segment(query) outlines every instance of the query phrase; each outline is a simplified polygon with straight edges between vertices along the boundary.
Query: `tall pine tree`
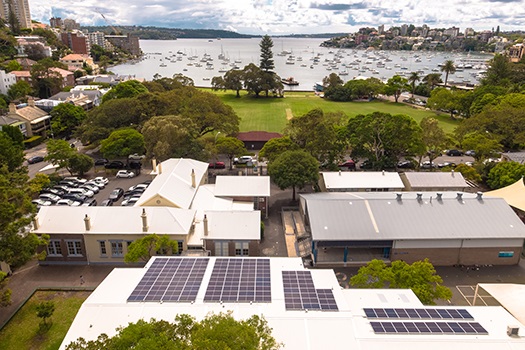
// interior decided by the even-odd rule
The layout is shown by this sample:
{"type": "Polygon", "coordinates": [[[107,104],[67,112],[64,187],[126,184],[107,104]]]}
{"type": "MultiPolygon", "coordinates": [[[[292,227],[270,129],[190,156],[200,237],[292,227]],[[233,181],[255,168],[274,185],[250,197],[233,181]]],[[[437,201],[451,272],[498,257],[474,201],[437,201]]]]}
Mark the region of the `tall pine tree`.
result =
{"type": "Polygon", "coordinates": [[[266,72],[273,70],[275,67],[273,59],[273,51],[272,53],[273,42],[271,38],[267,35],[262,37],[260,44],[261,53],[260,56],[260,69],[266,72]]]}

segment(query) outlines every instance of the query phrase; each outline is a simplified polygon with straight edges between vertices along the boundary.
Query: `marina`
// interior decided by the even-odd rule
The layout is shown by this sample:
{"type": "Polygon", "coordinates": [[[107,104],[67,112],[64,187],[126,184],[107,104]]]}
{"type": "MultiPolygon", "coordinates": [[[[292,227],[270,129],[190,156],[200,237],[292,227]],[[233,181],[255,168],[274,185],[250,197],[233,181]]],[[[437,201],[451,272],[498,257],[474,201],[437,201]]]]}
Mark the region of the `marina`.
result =
{"type": "MultiPolygon", "coordinates": [[[[283,80],[286,90],[294,90],[311,91],[313,86],[331,73],[337,73],[344,82],[354,79],[375,78],[385,81],[396,74],[408,78],[412,72],[418,72],[421,78],[432,73],[441,73],[443,81],[445,76],[441,71],[442,64],[447,60],[455,61],[456,73],[449,75],[448,82],[458,84],[473,85],[479,82],[487,68],[487,63],[493,56],[489,54],[422,51],[387,51],[371,49],[363,50],[321,47],[322,39],[287,38],[274,38],[274,53],[275,71],[283,80]]],[[[141,40],[140,44],[144,55],[140,60],[112,67],[111,71],[117,74],[131,75],[151,81],[156,74],[164,77],[171,77],[176,74],[183,74],[193,79],[196,86],[211,87],[211,79],[216,76],[223,76],[229,69],[242,69],[250,63],[259,64],[260,48],[260,37],[249,39],[226,39],[211,41],[205,39],[153,40],[141,40]]]]}

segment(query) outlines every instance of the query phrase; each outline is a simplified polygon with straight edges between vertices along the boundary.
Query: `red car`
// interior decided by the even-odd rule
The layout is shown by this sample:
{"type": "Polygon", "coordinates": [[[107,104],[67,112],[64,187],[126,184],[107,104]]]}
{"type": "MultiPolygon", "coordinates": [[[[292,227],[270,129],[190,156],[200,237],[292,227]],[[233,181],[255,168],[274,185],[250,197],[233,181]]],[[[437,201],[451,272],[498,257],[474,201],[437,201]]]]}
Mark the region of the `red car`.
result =
{"type": "Polygon", "coordinates": [[[354,161],[350,159],[351,160],[348,160],[343,163],[338,164],[338,167],[343,168],[341,167],[345,167],[349,169],[355,170],[356,168],[355,162],[354,161]]]}
{"type": "Polygon", "coordinates": [[[224,162],[213,162],[209,163],[209,168],[214,169],[225,169],[225,167],[226,167],[224,162]]]}

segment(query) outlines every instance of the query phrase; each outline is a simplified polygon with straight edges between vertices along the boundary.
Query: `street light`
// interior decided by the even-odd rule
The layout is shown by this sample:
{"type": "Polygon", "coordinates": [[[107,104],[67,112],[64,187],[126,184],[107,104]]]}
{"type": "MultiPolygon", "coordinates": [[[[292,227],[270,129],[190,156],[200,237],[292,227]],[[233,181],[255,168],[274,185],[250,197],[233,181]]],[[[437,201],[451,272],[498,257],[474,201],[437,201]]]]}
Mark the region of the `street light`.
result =
{"type": "Polygon", "coordinates": [[[215,143],[216,143],[217,138],[218,136],[221,132],[219,130],[215,136],[214,144],[215,143]]]}

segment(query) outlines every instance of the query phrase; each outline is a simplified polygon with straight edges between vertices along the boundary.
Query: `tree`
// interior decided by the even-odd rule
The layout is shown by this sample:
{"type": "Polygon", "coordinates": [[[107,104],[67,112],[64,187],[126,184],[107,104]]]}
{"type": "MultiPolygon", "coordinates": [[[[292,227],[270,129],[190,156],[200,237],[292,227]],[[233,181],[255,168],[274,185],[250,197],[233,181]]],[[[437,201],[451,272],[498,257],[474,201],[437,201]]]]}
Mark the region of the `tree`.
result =
{"type": "Polygon", "coordinates": [[[442,83],[441,74],[439,73],[430,73],[423,78],[423,82],[424,82],[429,86],[432,91],[436,85],[440,83],[442,83]]]}
{"type": "Polygon", "coordinates": [[[11,300],[12,290],[8,288],[5,288],[6,285],[8,280],[7,275],[8,274],[0,270],[0,308],[9,306],[12,302],[11,300]]]}
{"type": "Polygon", "coordinates": [[[180,73],[177,73],[172,76],[172,77],[174,81],[178,83],[182,86],[186,86],[186,87],[190,86],[194,86],[194,82],[192,78],[185,76],[184,75],[180,73]]]}
{"type": "Polygon", "coordinates": [[[483,85],[499,85],[506,86],[510,85],[511,78],[513,73],[512,65],[507,56],[499,54],[496,54],[490,62],[489,67],[486,72],[483,79],[481,81],[483,85]]]}
{"type": "Polygon", "coordinates": [[[212,85],[215,89],[219,89],[228,90],[228,89],[236,91],[236,97],[239,98],[240,96],[240,91],[243,87],[243,82],[244,76],[243,71],[234,69],[232,69],[225,73],[224,77],[214,77],[212,80],[212,85]]]}
{"type": "Polygon", "coordinates": [[[175,255],[178,251],[178,242],[175,240],[171,240],[168,235],[149,234],[132,242],[128,248],[128,252],[123,259],[127,263],[131,263],[140,261],[147,262],[153,255],[175,255]]]}
{"type": "Polygon", "coordinates": [[[461,100],[463,96],[464,92],[458,90],[454,88],[450,89],[444,88],[436,88],[431,92],[431,96],[427,101],[427,106],[435,110],[440,110],[449,112],[452,119],[457,112],[461,109],[461,100]]]}
{"type": "Polygon", "coordinates": [[[46,320],[52,316],[55,310],[55,305],[53,301],[43,301],[36,305],[37,315],[37,317],[41,318],[44,325],[48,324],[47,323],[46,320]]]}
{"type": "Polygon", "coordinates": [[[22,70],[22,66],[19,62],[15,60],[11,60],[5,67],[5,68],[7,72],[17,71],[21,71],[22,70]]]}
{"type": "Polygon", "coordinates": [[[227,156],[230,162],[230,171],[232,168],[233,159],[235,155],[244,155],[247,151],[243,142],[235,137],[224,137],[218,139],[216,143],[216,147],[219,154],[223,154],[227,156]]]}
{"type": "Polygon", "coordinates": [[[67,141],[59,139],[52,139],[47,142],[47,154],[45,157],[46,161],[58,166],[57,170],[65,168],[72,174],[73,174],[69,161],[78,152],[70,146],[70,145],[67,141]]]}
{"type": "Polygon", "coordinates": [[[334,88],[340,86],[342,86],[344,82],[336,73],[331,73],[330,75],[323,78],[323,85],[325,89],[329,89],[334,88]]]}
{"type": "Polygon", "coordinates": [[[435,305],[435,301],[439,299],[443,300],[447,300],[452,297],[452,293],[450,289],[442,285],[443,281],[441,277],[437,275],[434,267],[428,259],[421,261],[417,261],[409,265],[405,262],[400,260],[392,261],[391,266],[387,266],[383,260],[374,259],[365,266],[360,268],[357,274],[351,277],[350,284],[359,288],[376,288],[411,289],[424,305],[435,305]]]}
{"type": "Polygon", "coordinates": [[[265,158],[270,162],[274,161],[277,157],[286,151],[294,150],[298,150],[299,146],[294,142],[293,142],[289,136],[284,136],[280,138],[274,138],[267,141],[260,151],[258,156],[265,158]]]}
{"type": "Polygon", "coordinates": [[[409,75],[408,82],[409,82],[412,89],[411,90],[411,95],[413,99],[416,88],[416,84],[421,78],[418,72],[411,72],[410,77],[409,75]]]}
{"type": "Polygon", "coordinates": [[[505,162],[500,162],[491,169],[488,174],[487,183],[491,189],[496,189],[508,186],[523,178],[525,175],[525,165],[519,163],[517,162],[507,161],[505,162]]]}
{"type": "Polygon", "coordinates": [[[0,131],[0,164],[6,166],[8,171],[14,171],[18,168],[23,164],[24,158],[23,148],[18,141],[13,140],[8,132],[0,131]]]}
{"type": "Polygon", "coordinates": [[[445,79],[444,84],[446,88],[447,85],[449,74],[453,74],[456,72],[456,68],[453,60],[446,60],[442,66],[440,70],[442,71],[440,72],[445,72],[445,79]]]}
{"type": "Polygon", "coordinates": [[[474,167],[466,165],[467,164],[459,163],[454,169],[454,171],[461,173],[465,179],[479,183],[481,183],[482,179],[480,174],[478,173],[474,167]]]}
{"type": "Polygon", "coordinates": [[[21,148],[24,148],[24,137],[21,131],[18,127],[9,125],[3,125],[0,131],[10,138],[13,143],[13,146],[17,146],[21,148]]]}
{"type": "Polygon", "coordinates": [[[168,350],[191,349],[274,350],[281,348],[282,344],[278,343],[271,334],[271,329],[264,317],[254,315],[245,320],[237,320],[233,318],[232,313],[209,314],[202,321],[198,322],[192,316],[185,314],[176,315],[174,323],[152,319],[148,322],[141,320],[117,329],[118,333],[111,338],[104,334],[100,335],[97,340],[90,341],[80,338],[66,346],[66,350],[86,350],[105,349],[109,350],[130,349],[164,349],[168,350]]]}
{"type": "Polygon", "coordinates": [[[243,71],[244,79],[244,86],[248,93],[254,93],[256,97],[259,97],[260,92],[263,91],[263,77],[262,70],[254,64],[251,63],[244,67],[243,71]]]}
{"type": "MultiPolygon", "coordinates": [[[[441,150],[446,146],[448,140],[446,135],[442,128],[439,126],[439,122],[435,118],[429,117],[424,117],[419,124],[422,131],[422,143],[424,146],[424,153],[420,156],[428,155],[432,170],[432,164],[433,160],[437,158],[441,154],[441,150]]],[[[421,164],[421,158],[420,161],[421,164]]]]}
{"type": "Polygon", "coordinates": [[[63,83],[63,79],[60,73],[52,69],[55,68],[60,68],[67,69],[67,66],[57,61],[54,61],[50,58],[44,58],[31,67],[31,76],[34,91],[42,98],[47,98],[59,92],[63,83]]]}
{"type": "Polygon", "coordinates": [[[389,79],[388,80],[385,86],[384,91],[386,95],[390,96],[394,96],[396,104],[402,92],[406,91],[409,89],[408,80],[398,75],[395,75],[389,79]]]}
{"type": "Polygon", "coordinates": [[[129,129],[122,129],[112,132],[109,137],[101,142],[101,148],[100,150],[106,158],[111,158],[128,157],[128,155],[136,153],[141,154],[144,152],[145,145],[144,136],[136,130],[127,128],[129,129]]]}
{"type": "Polygon", "coordinates": [[[80,176],[82,176],[90,170],[94,165],[94,163],[93,158],[85,154],[78,153],[74,154],[72,158],[70,158],[69,163],[69,167],[72,173],[77,174],[80,176]]]}
{"type": "Polygon", "coordinates": [[[29,44],[24,46],[24,52],[27,56],[30,59],[36,61],[46,58],[46,54],[44,46],[41,44],[29,44]]]}
{"type": "Polygon", "coordinates": [[[259,46],[261,51],[260,58],[260,69],[266,72],[272,71],[275,67],[273,59],[273,51],[272,53],[273,41],[268,35],[264,35],[262,38],[259,46]]]}
{"type": "Polygon", "coordinates": [[[13,0],[9,0],[7,4],[8,6],[8,19],[9,27],[11,31],[12,35],[20,35],[21,33],[21,26],[15,11],[16,11],[13,0]]]}
{"type": "Polygon", "coordinates": [[[8,97],[12,101],[25,99],[27,95],[31,95],[32,91],[32,89],[31,85],[27,82],[23,80],[21,80],[12,85],[7,92],[8,97]]]}
{"type": "Polygon", "coordinates": [[[81,124],[86,117],[86,113],[83,108],[69,103],[61,103],[53,108],[50,114],[52,118],[51,123],[52,131],[54,135],[58,135],[71,136],[73,130],[81,124]]]}
{"type": "Polygon", "coordinates": [[[146,87],[143,84],[136,80],[131,80],[120,83],[114,87],[103,96],[102,102],[104,103],[110,100],[114,99],[135,97],[136,96],[143,93],[147,93],[148,91],[146,87]]]}
{"type": "Polygon", "coordinates": [[[501,144],[493,137],[487,132],[475,132],[468,134],[463,138],[462,145],[465,149],[474,150],[475,154],[474,158],[479,161],[492,157],[502,150],[501,144]]]}
{"type": "Polygon", "coordinates": [[[292,200],[295,201],[296,188],[302,189],[305,185],[317,183],[318,179],[319,163],[313,156],[302,150],[296,150],[294,151],[287,151],[283,153],[268,165],[268,174],[270,175],[273,182],[278,185],[281,190],[292,187],[292,200]]]}

